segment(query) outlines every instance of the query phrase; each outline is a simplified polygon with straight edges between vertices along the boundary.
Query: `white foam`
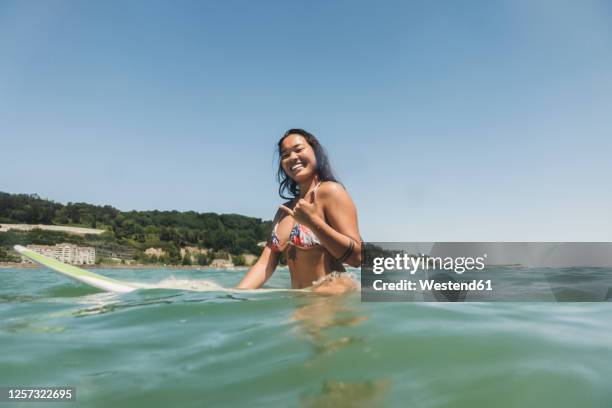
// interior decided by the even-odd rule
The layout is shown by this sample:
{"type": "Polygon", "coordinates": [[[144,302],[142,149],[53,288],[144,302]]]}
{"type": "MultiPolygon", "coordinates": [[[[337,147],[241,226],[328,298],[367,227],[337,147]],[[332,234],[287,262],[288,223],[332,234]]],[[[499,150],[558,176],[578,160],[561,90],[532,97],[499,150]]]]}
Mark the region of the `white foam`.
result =
{"type": "Polygon", "coordinates": [[[147,288],[172,289],[205,292],[211,291],[252,293],[275,292],[309,292],[309,289],[293,289],[275,288],[253,289],[248,289],[226,288],[212,281],[206,280],[178,279],[174,277],[171,277],[154,284],[148,285],[147,288]]]}
{"type": "Polygon", "coordinates": [[[206,280],[177,279],[172,277],[163,280],[155,284],[151,285],[152,288],[173,289],[185,290],[194,291],[227,291],[228,289],[221,286],[214,282],[206,280]]]}

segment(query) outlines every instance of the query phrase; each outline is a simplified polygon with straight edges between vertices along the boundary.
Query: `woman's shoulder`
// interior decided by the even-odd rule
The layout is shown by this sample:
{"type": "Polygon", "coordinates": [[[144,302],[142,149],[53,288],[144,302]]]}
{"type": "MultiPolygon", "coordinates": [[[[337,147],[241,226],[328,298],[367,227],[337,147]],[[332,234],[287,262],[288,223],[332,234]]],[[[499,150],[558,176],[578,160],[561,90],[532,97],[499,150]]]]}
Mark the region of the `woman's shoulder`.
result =
{"type": "Polygon", "coordinates": [[[349,196],[347,192],[343,185],[337,182],[331,181],[322,182],[317,191],[317,199],[324,200],[334,199],[336,198],[349,196]]]}

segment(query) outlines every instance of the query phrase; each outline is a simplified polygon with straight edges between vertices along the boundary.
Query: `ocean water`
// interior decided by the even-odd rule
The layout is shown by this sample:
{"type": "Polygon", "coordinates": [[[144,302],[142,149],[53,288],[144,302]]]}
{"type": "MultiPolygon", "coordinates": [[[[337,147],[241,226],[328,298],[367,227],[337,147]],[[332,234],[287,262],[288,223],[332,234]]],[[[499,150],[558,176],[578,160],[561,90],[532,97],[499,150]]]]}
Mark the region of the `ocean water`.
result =
{"type": "MultiPolygon", "coordinates": [[[[522,302],[512,303],[361,303],[359,292],[339,297],[293,292],[231,293],[215,291],[197,292],[163,289],[141,290],[126,294],[103,293],[44,269],[0,269],[0,386],[76,386],[77,402],[53,403],[50,407],[101,406],[124,407],[276,406],[317,407],[358,406],[463,407],[612,407],[612,306],[611,302],[587,303],[522,302]]],[[[100,269],[95,272],[127,281],[158,282],[171,277],[193,281],[208,280],[227,287],[237,283],[243,272],[219,270],[196,271],[152,269],[136,270],[100,269]]],[[[284,289],[289,286],[288,270],[279,268],[267,286],[284,289]]],[[[25,407],[42,405],[22,403],[25,407]]]]}

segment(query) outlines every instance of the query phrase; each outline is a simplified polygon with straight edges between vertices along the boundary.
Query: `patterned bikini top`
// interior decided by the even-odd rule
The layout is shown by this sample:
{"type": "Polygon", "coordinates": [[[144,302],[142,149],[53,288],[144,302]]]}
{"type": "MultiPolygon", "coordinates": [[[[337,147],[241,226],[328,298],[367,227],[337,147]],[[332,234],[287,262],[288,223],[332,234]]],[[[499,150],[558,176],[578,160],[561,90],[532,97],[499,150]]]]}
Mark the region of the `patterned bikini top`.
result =
{"type": "MultiPolygon", "coordinates": [[[[298,223],[295,223],[291,231],[290,236],[287,242],[281,244],[277,232],[278,221],[274,227],[271,236],[271,249],[275,252],[283,252],[289,244],[293,245],[299,248],[306,249],[314,247],[321,244],[319,240],[311,230],[305,226],[298,223]]],[[[313,203],[316,192],[321,183],[319,182],[315,187],[313,191],[313,203]]]]}

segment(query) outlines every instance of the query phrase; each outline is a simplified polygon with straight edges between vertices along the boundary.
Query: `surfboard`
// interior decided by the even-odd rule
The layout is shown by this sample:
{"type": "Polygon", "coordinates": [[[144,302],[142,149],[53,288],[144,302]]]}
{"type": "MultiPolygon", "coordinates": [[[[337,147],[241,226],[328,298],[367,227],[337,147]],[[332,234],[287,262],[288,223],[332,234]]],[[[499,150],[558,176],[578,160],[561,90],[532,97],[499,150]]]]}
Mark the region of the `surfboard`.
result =
{"type": "Polygon", "coordinates": [[[42,266],[64,275],[68,277],[105,291],[126,293],[142,288],[146,288],[147,286],[140,284],[125,282],[114,279],[91,272],[77,267],[63,263],[57,260],[43,255],[33,251],[20,245],[15,245],[14,248],[16,252],[36,263],[42,266]]]}
{"type": "Polygon", "coordinates": [[[221,291],[226,292],[238,292],[242,293],[249,292],[311,292],[307,289],[284,289],[276,288],[245,290],[246,289],[225,288],[213,282],[202,280],[198,281],[182,280],[165,280],[157,284],[153,284],[130,282],[123,281],[111,278],[71,265],[63,263],[57,260],[43,255],[33,251],[20,245],[15,245],[14,248],[16,252],[36,263],[44,267],[73,279],[104,291],[111,292],[127,293],[139,289],[175,289],[199,292],[221,291]]]}

